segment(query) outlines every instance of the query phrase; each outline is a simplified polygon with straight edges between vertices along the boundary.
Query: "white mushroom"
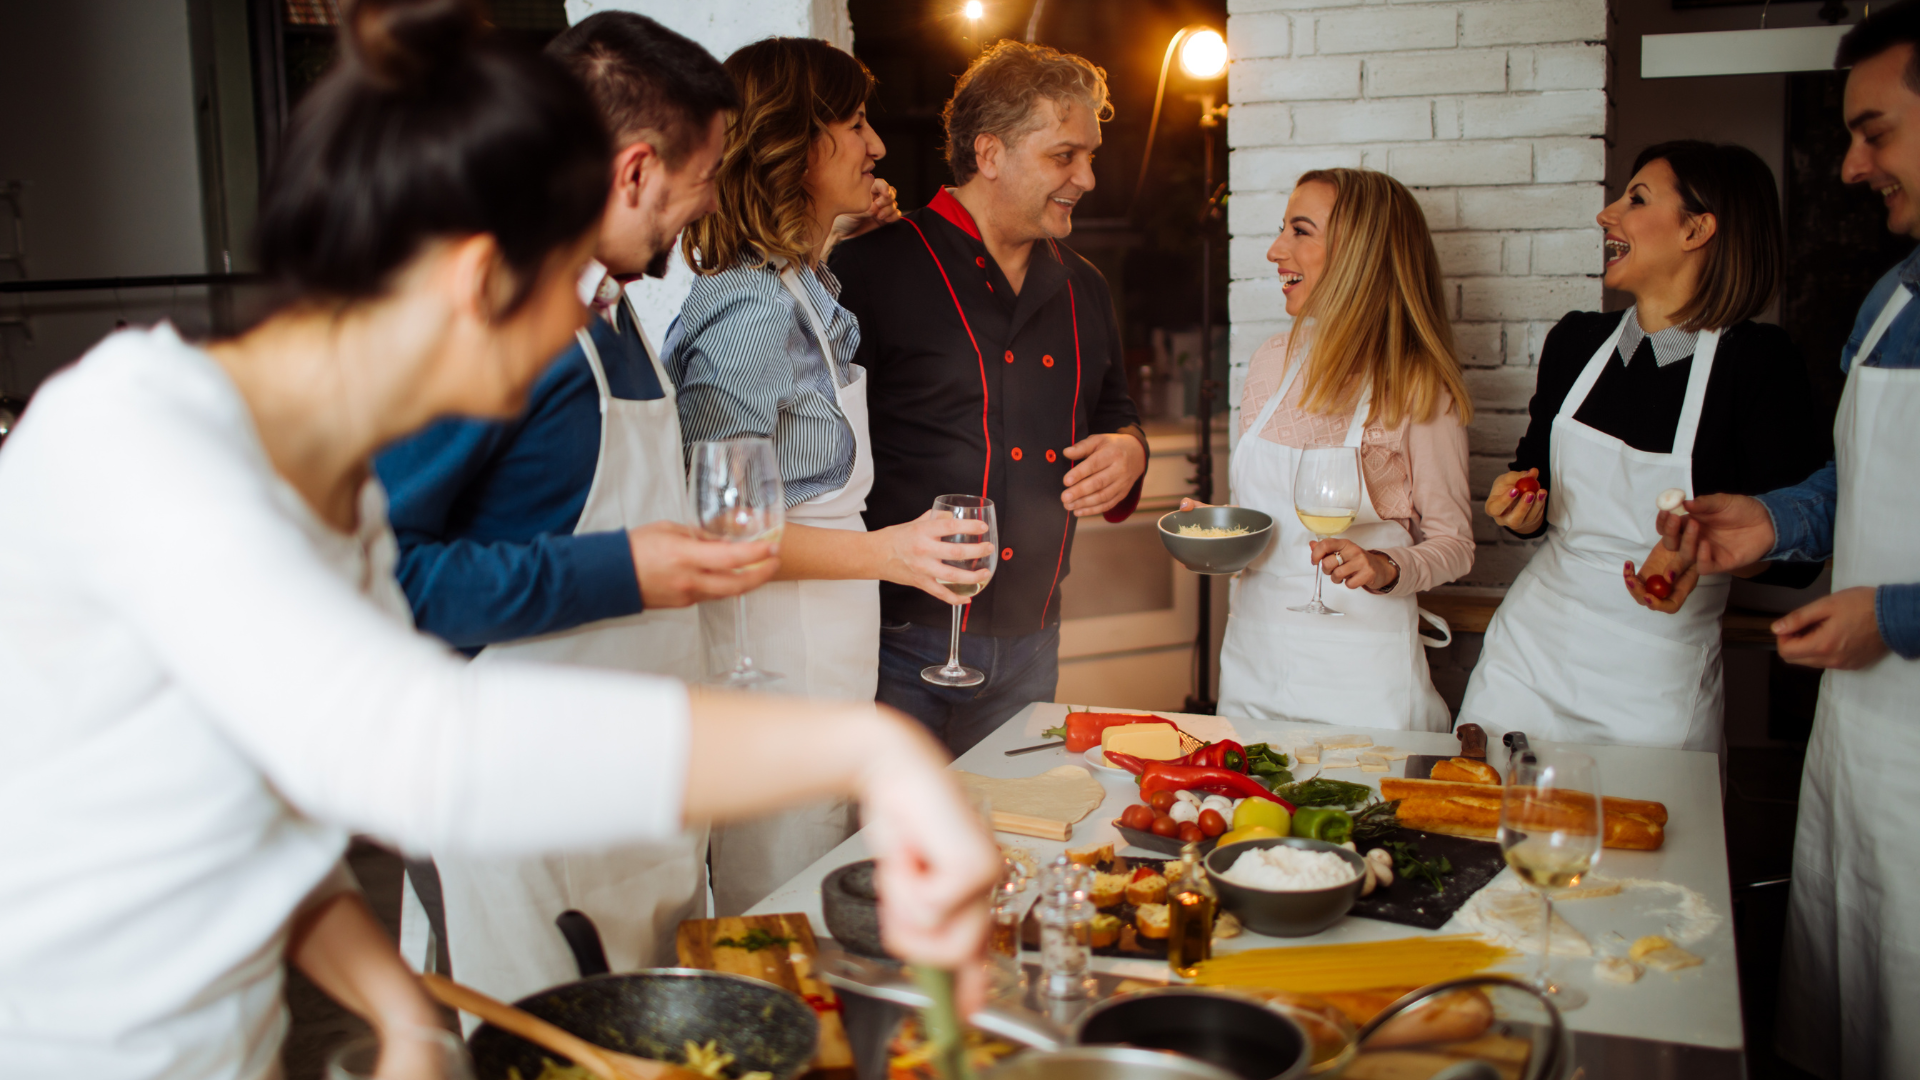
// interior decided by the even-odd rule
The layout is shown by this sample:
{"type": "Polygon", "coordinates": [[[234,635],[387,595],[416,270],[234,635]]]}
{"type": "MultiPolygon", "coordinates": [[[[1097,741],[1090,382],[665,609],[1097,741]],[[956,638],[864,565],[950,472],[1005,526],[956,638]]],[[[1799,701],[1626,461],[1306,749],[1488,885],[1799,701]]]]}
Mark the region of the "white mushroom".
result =
{"type": "Polygon", "coordinates": [[[1177,823],[1196,822],[1201,811],[1197,804],[1189,801],[1177,801],[1169,808],[1168,815],[1177,823]]]}
{"type": "Polygon", "coordinates": [[[1683,489],[1675,488],[1669,488],[1659,494],[1656,501],[1659,509],[1684,517],[1687,513],[1682,505],[1686,498],[1686,494],[1683,489]]]}
{"type": "Polygon", "coordinates": [[[1369,851],[1366,855],[1366,860],[1374,875],[1379,878],[1382,887],[1391,886],[1394,876],[1392,854],[1381,848],[1376,848],[1369,851]]]}
{"type": "Polygon", "coordinates": [[[1374,868],[1372,864],[1368,862],[1360,894],[1363,897],[1370,895],[1375,889],[1378,883],[1376,877],[1373,872],[1374,868]]]}
{"type": "Polygon", "coordinates": [[[1223,817],[1230,818],[1234,808],[1234,801],[1222,795],[1208,795],[1201,801],[1201,810],[1212,809],[1220,813],[1223,817]]]}
{"type": "Polygon", "coordinates": [[[1201,795],[1191,790],[1183,789],[1174,792],[1176,798],[1179,802],[1188,803],[1198,807],[1202,801],[1201,795]]]}

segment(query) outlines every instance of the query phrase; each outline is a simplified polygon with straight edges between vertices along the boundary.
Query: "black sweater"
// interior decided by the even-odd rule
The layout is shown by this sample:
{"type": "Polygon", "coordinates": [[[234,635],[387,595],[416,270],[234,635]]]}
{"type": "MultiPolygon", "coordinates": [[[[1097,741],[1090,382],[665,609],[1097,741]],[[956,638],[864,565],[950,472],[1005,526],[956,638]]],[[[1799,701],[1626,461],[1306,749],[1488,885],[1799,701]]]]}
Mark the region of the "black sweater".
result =
{"type": "MultiPolygon", "coordinates": [[[[1694,493],[1756,494],[1801,482],[1832,457],[1831,422],[1811,384],[1800,351],[1780,327],[1747,320],[1722,332],[1707,387],[1692,457],[1694,493]]],[[[1629,365],[1613,357],[1574,416],[1576,420],[1646,452],[1671,452],[1693,360],[1690,356],[1659,368],[1649,338],[1643,339],[1629,365]]],[[[1509,467],[1517,472],[1538,467],[1543,487],[1551,487],[1550,446],[1552,421],[1593,354],[1611,335],[1625,313],[1570,312],[1550,331],[1542,350],[1528,428],[1509,467]]],[[[1774,566],[1756,581],[1801,588],[1818,575],[1818,565],[1774,566]]]]}

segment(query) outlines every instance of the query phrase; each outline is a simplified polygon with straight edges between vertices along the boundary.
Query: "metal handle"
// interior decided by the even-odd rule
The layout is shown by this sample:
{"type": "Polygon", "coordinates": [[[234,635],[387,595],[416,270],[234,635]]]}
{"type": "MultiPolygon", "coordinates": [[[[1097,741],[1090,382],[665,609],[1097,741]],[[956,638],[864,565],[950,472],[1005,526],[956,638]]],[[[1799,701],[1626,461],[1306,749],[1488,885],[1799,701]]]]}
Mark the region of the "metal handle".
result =
{"type": "MultiPolygon", "coordinates": [[[[923,1010],[935,1005],[934,999],[918,986],[905,980],[890,966],[839,951],[823,950],[818,971],[822,979],[837,990],[916,1010],[923,1010]]],[[[969,1015],[967,1023],[983,1032],[1040,1050],[1057,1050],[1067,1043],[1066,1032],[1047,1018],[1021,1010],[990,1006],[969,1015]]]]}
{"type": "Polygon", "coordinates": [[[601,939],[593,922],[585,913],[570,909],[555,917],[555,924],[567,942],[581,977],[585,978],[610,973],[610,968],[601,939]]]}

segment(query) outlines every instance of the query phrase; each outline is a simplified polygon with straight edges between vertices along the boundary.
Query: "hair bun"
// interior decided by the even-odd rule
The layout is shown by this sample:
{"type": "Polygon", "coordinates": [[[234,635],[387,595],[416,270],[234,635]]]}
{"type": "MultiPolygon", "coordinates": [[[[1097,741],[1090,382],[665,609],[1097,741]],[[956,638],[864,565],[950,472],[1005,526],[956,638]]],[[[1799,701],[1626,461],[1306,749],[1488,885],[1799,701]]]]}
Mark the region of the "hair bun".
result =
{"type": "Polygon", "coordinates": [[[412,83],[459,56],[480,34],[486,24],[476,0],[355,0],[345,20],[348,53],[377,82],[394,86],[412,83]]]}

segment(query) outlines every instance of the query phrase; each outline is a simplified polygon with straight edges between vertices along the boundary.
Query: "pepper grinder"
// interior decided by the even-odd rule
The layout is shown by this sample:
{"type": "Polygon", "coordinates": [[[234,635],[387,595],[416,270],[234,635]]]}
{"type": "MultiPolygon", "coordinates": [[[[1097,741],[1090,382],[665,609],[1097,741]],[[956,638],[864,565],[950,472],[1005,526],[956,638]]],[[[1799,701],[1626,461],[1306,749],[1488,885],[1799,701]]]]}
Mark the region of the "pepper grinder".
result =
{"type": "Polygon", "coordinates": [[[1062,1000],[1074,1000],[1088,997],[1093,989],[1089,974],[1091,956],[1090,928],[1095,909],[1090,897],[1091,873],[1086,867],[1075,865],[1062,855],[1047,868],[1043,879],[1040,912],[1042,979],[1041,993],[1044,997],[1062,1000]]]}

